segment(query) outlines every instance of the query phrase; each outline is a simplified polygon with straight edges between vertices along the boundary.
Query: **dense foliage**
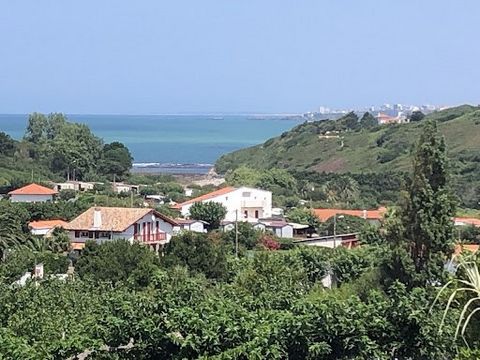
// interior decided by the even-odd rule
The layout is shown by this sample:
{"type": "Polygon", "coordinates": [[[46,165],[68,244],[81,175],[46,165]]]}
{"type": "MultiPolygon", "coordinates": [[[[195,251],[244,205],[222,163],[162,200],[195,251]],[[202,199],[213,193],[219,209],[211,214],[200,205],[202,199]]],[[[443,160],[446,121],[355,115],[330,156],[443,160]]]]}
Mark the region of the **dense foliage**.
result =
{"type": "Polygon", "coordinates": [[[32,180],[41,180],[66,179],[93,180],[106,178],[111,179],[114,175],[119,179],[125,178],[128,174],[132,164],[132,158],[130,152],[123,144],[116,142],[104,145],[102,140],[94,135],[86,125],[69,122],[65,115],[58,113],[46,114],[34,113],[29,116],[24,138],[20,141],[15,141],[5,134],[0,132],[0,168],[2,172],[0,179],[0,185],[7,184],[11,188],[25,183],[32,180]]]}
{"type": "Polygon", "coordinates": [[[208,202],[197,202],[192,205],[189,210],[190,216],[193,219],[204,221],[206,222],[206,228],[210,230],[217,229],[219,228],[222,220],[224,219],[227,212],[226,208],[222,204],[215,202],[210,201],[208,202]]]}

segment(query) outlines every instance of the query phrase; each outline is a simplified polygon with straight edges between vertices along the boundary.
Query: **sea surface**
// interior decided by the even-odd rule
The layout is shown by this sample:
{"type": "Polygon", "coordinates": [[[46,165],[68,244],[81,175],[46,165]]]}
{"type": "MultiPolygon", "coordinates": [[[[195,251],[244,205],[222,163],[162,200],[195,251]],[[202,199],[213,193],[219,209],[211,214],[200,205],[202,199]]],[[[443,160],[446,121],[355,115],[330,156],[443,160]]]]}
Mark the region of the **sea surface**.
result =
{"type": "MultiPolygon", "coordinates": [[[[209,171],[217,159],[223,154],[246,147],[259,144],[272,137],[276,136],[298,124],[298,120],[287,118],[283,115],[77,115],[67,115],[70,121],[87,124],[94,133],[106,142],[119,141],[128,146],[134,158],[134,171],[157,173],[205,173],[209,171]]],[[[0,114],[0,130],[7,133],[16,139],[22,138],[27,124],[28,115],[18,115],[0,114]]]]}

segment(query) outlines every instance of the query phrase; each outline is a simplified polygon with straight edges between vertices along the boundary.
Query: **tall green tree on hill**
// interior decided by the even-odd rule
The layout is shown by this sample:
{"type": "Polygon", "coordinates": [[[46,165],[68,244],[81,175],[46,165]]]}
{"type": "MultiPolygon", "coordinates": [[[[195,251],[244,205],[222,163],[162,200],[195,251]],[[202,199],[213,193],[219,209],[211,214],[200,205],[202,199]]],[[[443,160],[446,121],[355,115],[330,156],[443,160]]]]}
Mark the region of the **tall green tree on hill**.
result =
{"type": "Polygon", "coordinates": [[[366,112],[362,117],[360,120],[360,127],[362,128],[366,128],[366,129],[374,127],[378,125],[378,121],[377,120],[370,112],[366,112]]]}
{"type": "Polygon", "coordinates": [[[410,286],[421,286],[443,280],[444,274],[444,265],[451,255],[453,250],[454,226],[451,220],[455,213],[456,203],[449,186],[449,178],[446,149],[444,138],[439,136],[436,123],[432,121],[427,121],[424,126],[422,133],[413,154],[413,174],[408,187],[408,193],[400,211],[397,221],[392,221],[389,227],[389,240],[392,244],[392,259],[385,267],[388,278],[398,279],[410,286]]]}
{"type": "Polygon", "coordinates": [[[112,142],[112,143],[104,145],[102,152],[102,158],[99,162],[98,168],[101,173],[106,175],[113,180],[113,176],[115,176],[119,179],[123,179],[128,173],[132,165],[133,159],[130,152],[127,147],[123,144],[119,142],[112,142]]]}

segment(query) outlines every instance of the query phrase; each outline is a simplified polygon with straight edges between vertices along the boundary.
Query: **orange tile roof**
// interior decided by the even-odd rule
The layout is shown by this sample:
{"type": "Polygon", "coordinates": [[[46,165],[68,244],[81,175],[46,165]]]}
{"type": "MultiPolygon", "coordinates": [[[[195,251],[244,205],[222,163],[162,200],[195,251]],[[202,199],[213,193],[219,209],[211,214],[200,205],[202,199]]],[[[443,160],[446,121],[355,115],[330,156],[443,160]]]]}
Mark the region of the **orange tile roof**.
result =
{"type": "Polygon", "coordinates": [[[156,216],[173,225],[178,225],[175,221],[151,208],[132,208],[110,207],[92,207],[83,213],[66,225],[66,230],[89,230],[94,229],[94,214],[95,210],[100,211],[101,217],[101,226],[94,230],[107,231],[122,232],[142,218],[147,214],[152,213],[156,216]]]}
{"type": "Polygon", "coordinates": [[[458,244],[456,245],[455,246],[454,255],[452,256],[457,256],[461,254],[464,251],[468,251],[472,253],[474,253],[478,252],[480,245],[474,244],[458,244]]]}
{"type": "Polygon", "coordinates": [[[29,228],[36,229],[51,229],[56,227],[60,227],[65,228],[68,224],[68,222],[61,220],[42,220],[38,221],[33,221],[28,224],[29,228]]]}
{"type": "Polygon", "coordinates": [[[9,192],[8,194],[11,195],[54,195],[58,192],[54,190],[34,183],[33,183],[9,192]]]}
{"type": "Polygon", "coordinates": [[[458,222],[463,223],[469,225],[474,225],[472,226],[480,227],[480,219],[474,218],[465,218],[457,217],[453,219],[456,224],[458,222]]]}
{"type": "Polygon", "coordinates": [[[340,215],[340,214],[360,217],[362,218],[374,220],[381,220],[386,210],[385,208],[380,208],[376,210],[357,210],[335,209],[314,209],[315,215],[323,222],[327,220],[335,215],[340,215]]]}
{"type": "Polygon", "coordinates": [[[235,187],[227,186],[227,187],[211,192],[195,198],[186,201],[175,205],[174,208],[179,209],[184,206],[190,204],[198,202],[200,202],[212,199],[218,196],[220,196],[231,192],[237,189],[235,187]]]}

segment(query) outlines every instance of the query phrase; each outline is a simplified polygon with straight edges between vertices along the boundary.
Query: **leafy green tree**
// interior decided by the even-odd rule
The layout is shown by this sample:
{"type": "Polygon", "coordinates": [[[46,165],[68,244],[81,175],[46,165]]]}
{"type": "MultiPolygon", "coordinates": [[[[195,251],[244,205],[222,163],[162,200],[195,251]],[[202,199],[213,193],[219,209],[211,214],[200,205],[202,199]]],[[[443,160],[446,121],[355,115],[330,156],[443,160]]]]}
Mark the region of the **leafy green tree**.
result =
{"type": "Polygon", "coordinates": [[[453,252],[454,226],[451,220],[455,213],[456,203],[450,191],[448,165],[444,138],[438,134],[436,123],[432,121],[426,122],[413,154],[413,175],[408,187],[408,194],[399,212],[397,221],[392,220],[389,229],[390,233],[388,239],[392,244],[392,258],[390,263],[386,265],[387,274],[394,279],[399,279],[409,286],[423,286],[432,282],[441,281],[444,277],[444,265],[453,252]]]}
{"type": "Polygon", "coordinates": [[[359,119],[357,115],[352,111],[341,118],[338,121],[342,127],[343,126],[349,130],[355,130],[359,128],[359,119]]]}
{"type": "Polygon", "coordinates": [[[378,122],[376,118],[369,112],[365,112],[360,120],[360,127],[363,128],[367,129],[372,128],[378,125],[378,122]]]}
{"type": "Polygon", "coordinates": [[[425,118],[425,114],[424,114],[420,111],[413,111],[411,115],[409,117],[409,121],[412,122],[418,122],[424,119],[425,118]]]}
{"type": "MultiPolygon", "coordinates": [[[[244,221],[239,221],[237,225],[238,235],[238,241],[239,245],[249,250],[254,249],[258,244],[263,233],[263,232],[254,228],[252,224],[244,221]]],[[[235,229],[233,229],[223,233],[222,236],[224,242],[233,248],[235,245],[235,229]]]]}
{"type": "Polygon", "coordinates": [[[68,268],[69,262],[66,256],[53,253],[47,250],[35,251],[22,247],[17,247],[8,254],[3,264],[0,265],[0,277],[3,277],[8,284],[19,279],[25,272],[33,272],[35,265],[42,263],[44,266],[44,272],[46,275],[55,274],[65,274],[68,268]]]}
{"type": "Polygon", "coordinates": [[[103,175],[108,176],[112,181],[114,176],[121,180],[127,176],[132,165],[133,158],[130,153],[127,147],[123,144],[119,142],[112,142],[112,143],[104,145],[102,153],[102,158],[99,163],[98,168],[99,172],[103,175]]]}
{"type": "Polygon", "coordinates": [[[81,255],[78,259],[76,265],[76,270],[81,278],[89,279],[93,279],[97,281],[108,281],[115,284],[121,282],[128,283],[137,288],[142,288],[149,285],[154,275],[155,270],[159,269],[159,260],[157,255],[145,246],[136,243],[132,244],[124,240],[105,241],[102,245],[92,241],[88,241],[81,255]]]}
{"type": "Polygon", "coordinates": [[[357,182],[352,178],[348,176],[342,176],[331,180],[327,182],[324,186],[323,190],[326,196],[327,201],[332,204],[341,203],[339,202],[348,204],[353,202],[358,199],[359,193],[359,186],[357,182]]]}
{"type": "Polygon", "coordinates": [[[334,231],[335,221],[336,223],[336,233],[341,234],[361,232],[364,228],[368,226],[368,222],[364,219],[356,216],[338,214],[337,217],[336,222],[333,216],[320,225],[319,229],[321,234],[333,235],[334,231]]]}
{"type": "Polygon", "coordinates": [[[167,267],[178,266],[185,266],[194,273],[203,273],[207,278],[214,279],[223,279],[226,275],[226,269],[227,261],[224,248],[221,243],[214,242],[205,234],[186,231],[178,235],[174,236],[165,248],[165,255],[162,259],[162,263],[167,267]]]}
{"type": "Polygon", "coordinates": [[[7,156],[13,156],[15,150],[16,142],[7,134],[3,132],[0,132],[0,155],[7,156]]]}
{"type": "Polygon", "coordinates": [[[260,170],[249,168],[245,166],[241,166],[232,171],[228,172],[225,176],[225,179],[227,183],[233,186],[247,186],[256,187],[259,183],[262,175],[260,170]]]}
{"type": "Polygon", "coordinates": [[[221,203],[211,202],[198,202],[193,204],[190,208],[190,218],[204,221],[208,224],[206,226],[208,230],[218,229],[227,212],[226,208],[221,203]]]}

